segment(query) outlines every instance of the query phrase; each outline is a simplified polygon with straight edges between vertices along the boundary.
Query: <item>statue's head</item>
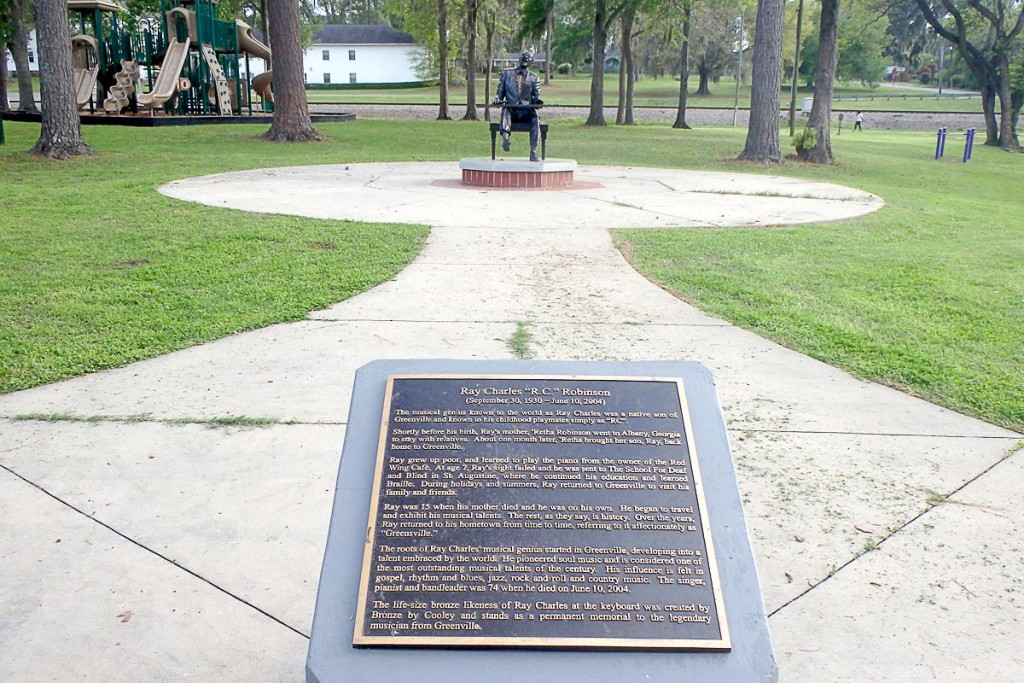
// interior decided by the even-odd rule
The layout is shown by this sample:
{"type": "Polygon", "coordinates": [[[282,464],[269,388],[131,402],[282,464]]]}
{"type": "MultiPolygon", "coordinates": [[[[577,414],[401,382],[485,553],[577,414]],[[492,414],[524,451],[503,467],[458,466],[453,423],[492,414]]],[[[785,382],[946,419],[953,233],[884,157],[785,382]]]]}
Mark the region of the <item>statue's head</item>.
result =
{"type": "Polygon", "coordinates": [[[532,53],[528,51],[523,51],[520,57],[519,64],[520,68],[528,68],[532,65],[533,61],[533,57],[532,53]]]}

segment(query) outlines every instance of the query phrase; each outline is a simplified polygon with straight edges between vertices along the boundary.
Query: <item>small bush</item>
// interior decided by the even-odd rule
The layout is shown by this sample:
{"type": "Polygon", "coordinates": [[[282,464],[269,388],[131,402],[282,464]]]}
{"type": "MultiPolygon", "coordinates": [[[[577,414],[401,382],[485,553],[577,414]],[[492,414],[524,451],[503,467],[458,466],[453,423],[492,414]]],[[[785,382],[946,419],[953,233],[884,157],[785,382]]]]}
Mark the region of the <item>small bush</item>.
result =
{"type": "Polygon", "coordinates": [[[805,127],[803,131],[793,136],[792,141],[793,147],[799,152],[806,149],[811,149],[815,147],[816,143],[816,137],[817,133],[816,129],[809,127],[805,127]]]}
{"type": "Polygon", "coordinates": [[[557,66],[557,73],[564,75],[567,75],[571,73],[573,69],[573,65],[570,63],[562,63],[557,66]]]}

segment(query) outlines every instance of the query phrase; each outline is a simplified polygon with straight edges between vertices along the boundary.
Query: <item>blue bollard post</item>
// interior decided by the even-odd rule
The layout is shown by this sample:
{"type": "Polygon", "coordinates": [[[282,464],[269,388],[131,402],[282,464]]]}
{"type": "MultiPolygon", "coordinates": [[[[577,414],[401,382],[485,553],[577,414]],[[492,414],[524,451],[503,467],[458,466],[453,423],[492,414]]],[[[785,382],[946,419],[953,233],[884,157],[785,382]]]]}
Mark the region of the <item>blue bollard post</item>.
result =
{"type": "Polygon", "coordinates": [[[967,162],[971,159],[973,152],[973,145],[976,133],[976,129],[972,127],[969,131],[969,135],[967,143],[967,162]]]}
{"type": "Polygon", "coordinates": [[[937,132],[936,146],[935,150],[935,154],[934,158],[937,160],[943,156],[944,146],[944,140],[945,128],[939,128],[937,132]]]}
{"type": "Polygon", "coordinates": [[[0,145],[5,144],[5,138],[3,122],[3,116],[0,112],[0,145]]]}
{"type": "Polygon", "coordinates": [[[943,127],[941,130],[941,136],[940,157],[944,156],[944,152],[947,139],[947,128],[943,127]]]}

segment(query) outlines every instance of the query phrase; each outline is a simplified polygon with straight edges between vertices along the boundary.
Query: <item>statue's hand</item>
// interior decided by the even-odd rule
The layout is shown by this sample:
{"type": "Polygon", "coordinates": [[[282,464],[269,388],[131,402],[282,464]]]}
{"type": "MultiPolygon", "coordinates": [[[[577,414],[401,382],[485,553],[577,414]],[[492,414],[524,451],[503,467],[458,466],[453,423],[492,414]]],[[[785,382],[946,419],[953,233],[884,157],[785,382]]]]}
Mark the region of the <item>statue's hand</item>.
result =
{"type": "Polygon", "coordinates": [[[491,104],[497,106],[501,104],[501,102],[500,98],[497,97],[496,96],[491,104]]]}
{"type": "Polygon", "coordinates": [[[542,105],[545,103],[539,98],[534,98],[531,102],[531,104],[538,105],[542,105]]]}

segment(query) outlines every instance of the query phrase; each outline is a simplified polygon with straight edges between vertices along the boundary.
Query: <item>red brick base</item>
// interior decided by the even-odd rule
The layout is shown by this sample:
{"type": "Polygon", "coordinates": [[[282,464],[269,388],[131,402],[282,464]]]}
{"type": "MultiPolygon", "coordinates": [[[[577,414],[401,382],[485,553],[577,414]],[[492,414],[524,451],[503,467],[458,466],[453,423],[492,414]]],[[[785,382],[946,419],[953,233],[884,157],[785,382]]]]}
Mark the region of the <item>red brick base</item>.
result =
{"type": "Polygon", "coordinates": [[[538,171],[523,172],[517,171],[491,171],[462,169],[462,184],[468,185],[497,188],[536,188],[573,187],[573,170],[544,172],[538,171]]]}

